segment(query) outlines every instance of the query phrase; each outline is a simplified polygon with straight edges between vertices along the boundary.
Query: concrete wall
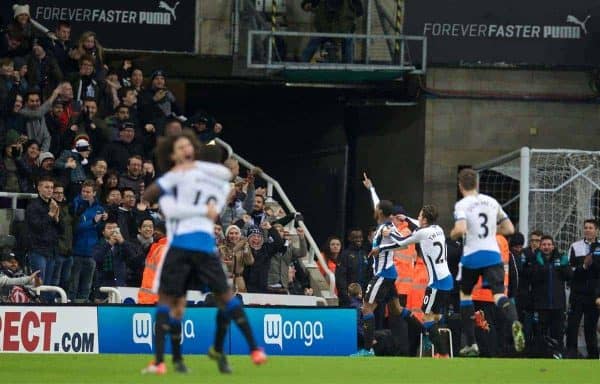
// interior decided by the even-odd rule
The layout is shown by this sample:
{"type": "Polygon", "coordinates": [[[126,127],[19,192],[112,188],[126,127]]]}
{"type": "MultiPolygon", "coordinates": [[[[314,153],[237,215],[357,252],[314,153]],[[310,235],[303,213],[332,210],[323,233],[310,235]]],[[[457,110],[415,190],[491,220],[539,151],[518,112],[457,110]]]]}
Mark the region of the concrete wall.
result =
{"type": "MultiPolygon", "coordinates": [[[[540,148],[598,149],[600,142],[600,106],[596,104],[577,103],[502,101],[431,98],[426,100],[425,145],[424,202],[431,202],[439,206],[441,222],[447,228],[451,225],[453,207],[456,200],[456,175],[458,166],[476,164],[525,146],[540,148]]],[[[586,73],[576,72],[440,69],[430,69],[427,76],[427,86],[436,89],[484,92],[543,93],[586,95],[590,93],[587,83],[588,79],[586,73]]]]}

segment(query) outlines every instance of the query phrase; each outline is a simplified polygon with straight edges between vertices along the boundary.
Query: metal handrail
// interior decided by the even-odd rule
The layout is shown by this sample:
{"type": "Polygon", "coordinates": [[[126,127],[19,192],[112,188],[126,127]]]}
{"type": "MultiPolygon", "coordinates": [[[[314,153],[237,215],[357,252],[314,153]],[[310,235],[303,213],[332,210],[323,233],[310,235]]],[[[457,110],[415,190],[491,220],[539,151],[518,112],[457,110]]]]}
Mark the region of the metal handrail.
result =
{"type": "Polygon", "coordinates": [[[108,295],[109,303],[120,304],[122,303],[122,300],[121,295],[118,289],[114,287],[108,287],[104,286],[99,288],[99,291],[104,293],[108,293],[108,295]]]}
{"type": "MultiPolygon", "coordinates": [[[[392,35],[372,34],[332,33],[308,32],[281,31],[249,30],[248,37],[247,67],[261,69],[329,69],[352,70],[388,70],[409,71],[414,74],[425,74],[427,63],[427,37],[423,36],[416,36],[397,34],[392,35]],[[401,55],[399,64],[373,64],[368,62],[369,52],[366,52],[367,59],[366,64],[350,64],[332,63],[318,64],[291,62],[273,62],[272,57],[273,52],[271,48],[268,49],[268,54],[266,63],[253,63],[253,40],[255,36],[266,36],[273,40],[276,37],[318,37],[359,40],[364,39],[368,44],[371,40],[396,41],[400,41],[404,52],[404,43],[407,41],[420,41],[422,45],[421,62],[421,68],[417,69],[414,65],[405,66],[405,58],[401,55]]],[[[269,46],[274,45],[270,42],[269,46]]],[[[366,45],[368,50],[369,44],[366,45]]]]}
{"type": "Polygon", "coordinates": [[[20,199],[33,199],[38,197],[38,194],[26,193],[22,193],[6,192],[0,191],[0,197],[7,197],[12,199],[11,207],[13,210],[17,209],[17,200],[20,199]]]}
{"type": "Polygon", "coordinates": [[[37,295],[40,295],[40,292],[53,292],[58,293],[60,297],[61,303],[67,303],[68,301],[66,293],[61,287],[55,286],[42,285],[37,287],[36,288],[35,286],[34,291],[36,291],[37,295]]]}
{"type": "MultiPolygon", "coordinates": [[[[329,269],[325,260],[322,255],[316,242],[310,233],[304,222],[300,220],[299,224],[305,233],[305,237],[310,247],[314,257],[309,257],[309,261],[305,264],[308,266],[314,266],[313,260],[315,256],[318,262],[329,278],[329,292],[335,297],[335,274],[329,269]]],[[[283,203],[290,212],[297,212],[293,205],[283,190],[278,181],[267,174],[263,171],[258,176],[263,179],[276,190],[283,203]]],[[[214,141],[226,150],[231,158],[237,160],[240,164],[249,169],[253,169],[257,167],[234,152],[231,146],[226,142],[217,137],[214,141]]]]}

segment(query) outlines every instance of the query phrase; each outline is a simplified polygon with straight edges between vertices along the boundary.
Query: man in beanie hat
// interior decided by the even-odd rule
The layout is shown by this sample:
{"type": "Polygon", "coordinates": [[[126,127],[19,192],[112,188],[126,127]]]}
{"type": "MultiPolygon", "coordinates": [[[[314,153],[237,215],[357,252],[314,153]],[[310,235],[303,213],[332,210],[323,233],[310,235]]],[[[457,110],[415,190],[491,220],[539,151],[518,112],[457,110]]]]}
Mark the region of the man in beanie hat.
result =
{"type": "Polygon", "coordinates": [[[33,45],[32,50],[32,54],[28,56],[27,65],[28,69],[27,80],[30,84],[36,84],[41,89],[45,99],[52,91],[63,79],[63,75],[57,62],[53,56],[48,55],[44,47],[36,41],[33,45]]]}
{"type": "Polygon", "coordinates": [[[248,241],[254,258],[254,264],[245,268],[244,273],[244,278],[248,292],[267,293],[268,289],[267,285],[268,281],[268,276],[272,257],[282,249],[284,242],[276,229],[272,227],[268,221],[263,221],[260,227],[254,226],[250,227],[247,232],[248,241]]]}
{"type": "Polygon", "coordinates": [[[120,173],[124,173],[127,169],[126,168],[129,158],[136,155],[144,157],[144,150],[143,146],[136,136],[135,127],[133,123],[126,121],[119,126],[119,138],[111,142],[104,147],[101,157],[107,160],[109,168],[116,170],[120,173]]]}
{"type": "Polygon", "coordinates": [[[159,69],[152,73],[152,80],[150,89],[145,90],[140,96],[140,113],[141,121],[154,123],[154,125],[159,125],[163,126],[166,118],[173,114],[178,116],[182,114],[176,103],[176,99],[173,93],[166,88],[166,74],[164,70],[159,69]]]}
{"type": "Polygon", "coordinates": [[[526,341],[532,341],[533,313],[531,290],[531,282],[527,273],[531,270],[532,263],[534,259],[528,256],[524,249],[525,240],[522,233],[518,232],[509,237],[509,248],[510,252],[509,269],[509,276],[508,297],[515,301],[520,321],[523,323],[526,341]]]}

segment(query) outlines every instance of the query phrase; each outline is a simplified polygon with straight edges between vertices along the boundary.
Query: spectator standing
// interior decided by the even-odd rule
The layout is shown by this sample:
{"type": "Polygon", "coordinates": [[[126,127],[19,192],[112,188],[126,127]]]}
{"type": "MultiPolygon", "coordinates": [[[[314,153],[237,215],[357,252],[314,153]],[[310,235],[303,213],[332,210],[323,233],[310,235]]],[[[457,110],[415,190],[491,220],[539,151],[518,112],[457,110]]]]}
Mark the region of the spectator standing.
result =
{"type": "Polygon", "coordinates": [[[533,311],[533,301],[531,293],[531,285],[528,274],[525,272],[531,269],[532,264],[535,260],[527,256],[524,247],[524,238],[523,234],[519,232],[512,235],[509,239],[510,258],[509,297],[515,300],[520,321],[524,324],[524,330],[527,341],[532,341],[533,311]]]}
{"type": "Polygon", "coordinates": [[[78,136],[84,135],[88,137],[90,145],[93,146],[95,153],[101,153],[108,140],[106,136],[106,129],[104,120],[98,117],[98,108],[97,101],[92,98],[85,98],[83,101],[83,105],[82,110],[78,117],[69,122],[69,128],[63,136],[65,143],[68,143],[68,147],[63,148],[68,149],[78,136]]]}
{"type": "Polygon", "coordinates": [[[147,254],[145,261],[145,267],[143,273],[141,288],[138,293],[138,304],[155,304],[158,300],[158,294],[153,290],[155,277],[157,271],[166,252],[168,247],[166,234],[166,230],[164,222],[161,222],[156,225],[154,236],[154,242],[151,246],[147,254]]]}
{"type": "MultiPolygon", "coordinates": [[[[108,220],[101,225],[102,237],[95,246],[93,252],[93,258],[96,263],[97,281],[98,287],[106,286],[113,287],[126,286],[126,282],[128,273],[127,268],[127,264],[132,259],[136,257],[135,245],[131,242],[125,240],[120,231],[117,223],[113,221],[108,220]]],[[[105,298],[105,294],[97,292],[97,297],[105,298]]]]}
{"type": "Polygon", "coordinates": [[[247,240],[242,237],[240,228],[234,225],[230,225],[225,232],[225,242],[218,247],[220,256],[227,269],[228,278],[232,280],[232,283],[234,292],[247,292],[246,284],[244,278],[244,271],[246,267],[254,264],[254,257],[247,240]]]}
{"type": "Polygon", "coordinates": [[[546,346],[545,337],[550,337],[555,340],[561,354],[564,347],[564,329],[566,305],[565,290],[565,283],[570,280],[573,274],[570,268],[567,256],[561,256],[555,247],[554,242],[551,236],[542,236],[540,246],[536,253],[536,258],[531,267],[530,274],[533,303],[533,308],[539,317],[537,344],[540,353],[544,353],[546,346]]]}
{"type": "MultiPolygon", "coordinates": [[[[341,251],[342,245],[342,241],[340,237],[336,236],[330,236],[327,240],[323,248],[323,252],[322,254],[327,264],[328,268],[331,272],[335,274],[339,263],[339,258],[341,251]]],[[[318,264],[320,272],[327,278],[325,271],[320,264],[318,264]]]]}
{"type": "Polygon", "coordinates": [[[244,273],[244,278],[248,292],[268,293],[267,287],[268,275],[270,267],[270,261],[273,256],[282,246],[283,242],[277,231],[269,223],[264,221],[260,228],[256,227],[251,227],[248,232],[248,240],[254,260],[254,264],[245,268],[244,273]]]}
{"type": "Polygon", "coordinates": [[[42,152],[49,152],[51,141],[50,135],[44,119],[45,114],[51,109],[52,104],[59,94],[63,86],[59,86],[54,90],[49,98],[41,105],[41,95],[39,91],[35,90],[29,91],[26,96],[26,106],[19,111],[18,113],[24,117],[26,121],[25,126],[27,138],[36,140],[40,143],[42,152]]]}
{"type": "Polygon", "coordinates": [[[597,257],[594,262],[594,255],[600,256],[600,244],[598,238],[598,223],[593,219],[584,220],[583,234],[584,238],[572,244],[569,251],[569,258],[573,273],[569,302],[570,306],[568,318],[567,335],[567,355],[573,358],[577,356],[577,339],[579,331],[579,325],[583,316],[585,337],[588,359],[599,359],[597,335],[596,331],[599,315],[598,307],[595,302],[599,282],[600,270],[597,257]]]}
{"type": "Polygon", "coordinates": [[[19,94],[11,94],[6,101],[0,117],[0,125],[4,122],[4,129],[7,133],[12,130],[23,136],[27,136],[26,123],[26,119],[19,113],[23,107],[23,96],[19,94]]]}
{"type": "Polygon", "coordinates": [[[55,29],[53,38],[47,39],[46,44],[47,49],[55,58],[63,74],[67,75],[77,71],[77,61],[72,59],[69,54],[72,50],[76,48],[70,40],[71,30],[71,26],[69,22],[65,20],[60,20],[55,29]]]}
{"type": "Polygon", "coordinates": [[[17,166],[19,178],[19,183],[21,192],[26,193],[35,193],[36,190],[34,178],[38,171],[38,158],[40,154],[40,144],[35,140],[29,140],[23,144],[23,153],[20,159],[17,160],[17,166]]]}
{"type": "Polygon", "coordinates": [[[90,147],[88,136],[78,136],[75,140],[71,150],[64,150],[59,158],[56,162],[56,167],[62,171],[63,177],[68,184],[67,187],[67,196],[70,198],[74,197],[78,194],[83,183],[87,177],[86,175],[89,168],[89,159],[92,148],[90,147]]]}
{"type": "Polygon", "coordinates": [[[2,158],[0,161],[0,188],[2,191],[13,192],[21,192],[18,167],[17,163],[22,151],[22,145],[18,133],[12,129],[6,136],[6,144],[3,151],[2,158]]]}
{"type": "Polygon", "coordinates": [[[79,72],[70,76],[70,82],[74,91],[74,100],[78,102],[78,105],[82,105],[83,99],[88,98],[100,99],[101,96],[99,83],[94,76],[94,58],[88,55],[84,55],[79,59],[79,72]]]}
{"type": "Polygon", "coordinates": [[[66,198],[64,185],[58,182],[55,182],[52,196],[59,206],[60,216],[62,223],[63,230],[58,238],[58,251],[55,260],[54,272],[51,285],[61,286],[68,293],[71,275],[71,271],[73,264],[73,228],[74,222],[70,210],[69,203],[66,198]]]}
{"type": "Polygon", "coordinates": [[[96,37],[95,32],[87,31],[82,33],[79,39],[77,48],[70,52],[70,57],[76,60],[79,60],[84,57],[87,57],[91,58],[92,67],[95,72],[95,79],[99,82],[104,80],[106,73],[106,67],[104,61],[104,49],[96,37]]]}
{"type": "Polygon", "coordinates": [[[139,221],[137,237],[131,242],[135,247],[135,255],[127,261],[127,273],[126,286],[133,287],[139,287],[142,282],[142,277],[144,269],[144,262],[150,248],[154,241],[155,228],[153,219],[150,217],[145,217],[139,221]]]}
{"type": "Polygon", "coordinates": [[[71,283],[69,296],[72,301],[79,302],[88,302],[89,300],[93,281],[93,277],[96,266],[92,251],[99,240],[98,233],[101,223],[107,220],[108,215],[96,199],[96,187],[94,182],[88,180],[83,183],[80,194],[73,200],[73,210],[75,225],[73,251],[74,258],[71,283]]]}
{"type": "Polygon", "coordinates": [[[58,239],[63,230],[60,218],[60,208],[56,201],[52,199],[54,183],[51,178],[43,178],[38,181],[37,190],[39,196],[28,204],[25,214],[25,220],[28,228],[29,240],[29,250],[28,254],[30,265],[32,271],[40,270],[40,278],[45,282],[51,282],[54,271],[54,265],[58,252],[58,239]]]}
{"type": "Polygon", "coordinates": [[[307,256],[307,245],[303,229],[299,226],[296,230],[299,241],[299,247],[294,247],[289,231],[280,224],[274,224],[273,226],[278,232],[284,242],[282,247],[271,259],[271,263],[268,278],[268,290],[274,293],[288,293],[289,279],[289,270],[294,260],[307,256]]]}
{"type": "Polygon", "coordinates": [[[145,122],[150,122],[156,125],[164,126],[165,121],[167,117],[173,114],[177,116],[181,115],[181,111],[177,105],[175,96],[171,91],[167,89],[166,82],[166,72],[161,69],[153,71],[151,78],[151,87],[140,94],[140,106],[141,120],[145,122]]]}
{"type": "Polygon", "coordinates": [[[41,91],[45,99],[58,85],[63,80],[63,75],[55,58],[47,54],[43,46],[36,40],[33,45],[32,53],[27,57],[27,69],[28,67],[27,79],[28,83],[37,85],[41,91]]]}
{"type": "Polygon", "coordinates": [[[350,304],[350,300],[347,289],[350,284],[357,283],[363,289],[365,289],[372,276],[372,269],[369,264],[368,253],[364,248],[364,238],[362,230],[358,228],[350,229],[348,236],[348,246],[342,252],[339,258],[339,262],[336,269],[336,284],[338,288],[338,295],[341,305],[345,306],[350,304]]]}
{"type": "Polygon", "coordinates": [[[108,165],[110,169],[113,169],[121,173],[125,172],[128,159],[133,156],[143,156],[143,152],[144,152],[142,144],[137,141],[135,134],[135,128],[133,124],[128,122],[126,122],[121,125],[119,133],[119,139],[112,142],[106,145],[103,152],[102,157],[108,161],[108,165]]]}

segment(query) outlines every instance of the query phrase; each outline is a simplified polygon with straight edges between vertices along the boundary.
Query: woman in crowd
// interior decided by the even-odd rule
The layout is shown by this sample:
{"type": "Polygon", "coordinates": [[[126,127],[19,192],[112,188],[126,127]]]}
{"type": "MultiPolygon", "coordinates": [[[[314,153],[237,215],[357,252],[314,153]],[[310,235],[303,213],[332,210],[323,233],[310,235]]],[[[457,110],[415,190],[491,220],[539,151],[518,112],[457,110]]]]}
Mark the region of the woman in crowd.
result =
{"type": "Polygon", "coordinates": [[[242,238],[240,228],[235,225],[230,225],[225,232],[225,243],[219,246],[219,253],[222,260],[227,268],[228,276],[233,282],[233,290],[239,292],[246,292],[247,290],[243,274],[245,267],[254,264],[254,259],[246,238],[242,238]]]}

